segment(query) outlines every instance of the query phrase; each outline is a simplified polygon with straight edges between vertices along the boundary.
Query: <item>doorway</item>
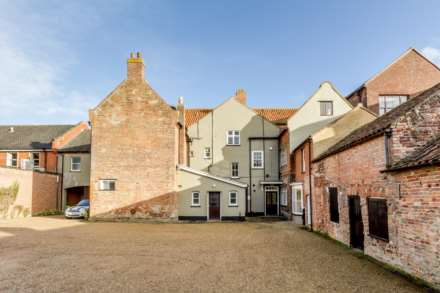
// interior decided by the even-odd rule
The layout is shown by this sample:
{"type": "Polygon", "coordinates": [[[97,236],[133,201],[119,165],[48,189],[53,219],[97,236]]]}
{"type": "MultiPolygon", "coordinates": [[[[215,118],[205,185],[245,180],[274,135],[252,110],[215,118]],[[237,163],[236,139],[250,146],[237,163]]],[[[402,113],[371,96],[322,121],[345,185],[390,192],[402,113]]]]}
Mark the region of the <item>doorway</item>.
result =
{"type": "Polygon", "coordinates": [[[350,243],[353,248],[357,248],[363,250],[364,248],[364,236],[362,216],[361,209],[360,200],[360,196],[348,196],[349,213],[350,233],[350,243]]]}
{"type": "Polygon", "coordinates": [[[265,211],[265,215],[270,216],[277,216],[278,214],[278,188],[276,188],[266,187],[265,194],[265,206],[266,210],[265,211]]]}
{"type": "Polygon", "coordinates": [[[220,192],[209,192],[209,220],[220,220],[220,192]]]}

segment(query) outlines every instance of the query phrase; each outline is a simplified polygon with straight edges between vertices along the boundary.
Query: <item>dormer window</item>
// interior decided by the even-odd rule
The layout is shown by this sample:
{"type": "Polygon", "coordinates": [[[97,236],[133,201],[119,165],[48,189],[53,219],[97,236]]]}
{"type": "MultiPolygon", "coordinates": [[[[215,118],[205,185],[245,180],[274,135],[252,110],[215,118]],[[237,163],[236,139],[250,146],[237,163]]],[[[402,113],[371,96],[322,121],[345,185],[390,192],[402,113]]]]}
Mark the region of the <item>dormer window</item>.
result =
{"type": "Polygon", "coordinates": [[[227,131],[227,145],[240,145],[240,131],[236,130],[231,130],[227,131]]]}
{"type": "Polygon", "coordinates": [[[333,114],[333,102],[331,101],[320,101],[320,115],[323,116],[332,116],[333,114]]]}

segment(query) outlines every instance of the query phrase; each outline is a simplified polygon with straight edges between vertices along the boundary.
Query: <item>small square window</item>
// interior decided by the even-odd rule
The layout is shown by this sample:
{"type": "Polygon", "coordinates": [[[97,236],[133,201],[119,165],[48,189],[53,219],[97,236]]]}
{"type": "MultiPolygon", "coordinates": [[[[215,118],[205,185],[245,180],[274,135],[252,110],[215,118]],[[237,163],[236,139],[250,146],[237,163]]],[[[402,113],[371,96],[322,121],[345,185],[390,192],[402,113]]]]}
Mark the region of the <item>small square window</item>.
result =
{"type": "Polygon", "coordinates": [[[237,130],[231,130],[227,131],[227,145],[240,145],[240,132],[237,130]]]}
{"type": "Polygon", "coordinates": [[[237,196],[237,192],[235,191],[231,191],[229,194],[229,206],[238,206],[237,196]]]}
{"type": "Polygon", "coordinates": [[[79,157],[72,157],[71,160],[71,171],[75,171],[76,172],[80,171],[81,167],[81,158],[79,157]]]}
{"type": "Polygon", "coordinates": [[[204,152],[204,158],[206,159],[210,159],[211,157],[211,148],[209,147],[205,147],[204,152]]]}
{"type": "Polygon", "coordinates": [[[198,192],[192,192],[192,195],[191,206],[200,206],[200,193],[198,192]]]}
{"type": "Polygon", "coordinates": [[[104,191],[114,191],[115,189],[115,184],[116,180],[112,179],[101,179],[103,180],[99,180],[99,190],[104,191]]]}
{"type": "Polygon", "coordinates": [[[320,115],[323,116],[332,116],[333,114],[333,102],[331,101],[320,101],[320,115]]]}

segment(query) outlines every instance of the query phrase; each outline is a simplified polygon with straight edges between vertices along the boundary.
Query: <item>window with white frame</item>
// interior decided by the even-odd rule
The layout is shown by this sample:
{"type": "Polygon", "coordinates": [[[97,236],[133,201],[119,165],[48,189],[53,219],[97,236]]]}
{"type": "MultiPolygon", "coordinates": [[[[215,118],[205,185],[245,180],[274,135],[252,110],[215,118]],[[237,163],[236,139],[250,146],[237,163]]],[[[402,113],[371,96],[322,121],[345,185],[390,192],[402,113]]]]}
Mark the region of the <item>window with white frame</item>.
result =
{"type": "Polygon", "coordinates": [[[305,150],[303,147],[301,150],[301,170],[303,173],[306,172],[306,165],[305,150]]]}
{"type": "Polygon", "coordinates": [[[301,185],[294,185],[292,188],[292,213],[298,215],[302,215],[303,213],[303,186],[301,185]]]}
{"type": "Polygon", "coordinates": [[[227,145],[240,145],[240,131],[236,130],[228,130],[227,133],[227,145]]]}
{"type": "Polygon", "coordinates": [[[15,152],[13,153],[7,153],[7,155],[6,166],[11,167],[17,167],[18,157],[17,153],[15,152]]]}
{"type": "Polygon", "coordinates": [[[288,155],[287,154],[287,150],[283,148],[281,148],[280,153],[280,166],[283,167],[281,166],[286,166],[287,164],[287,159],[288,155]]]}
{"type": "Polygon", "coordinates": [[[231,165],[231,177],[234,178],[238,178],[239,176],[239,163],[237,162],[232,162],[231,165]]]}
{"type": "Polygon", "coordinates": [[[211,148],[209,147],[205,147],[204,150],[204,158],[207,159],[211,158],[211,148]]]}
{"type": "Polygon", "coordinates": [[[252,168],[258,169],[259,168],[263,168],[264,166],[264,160],[263,151],[252,151],[252,168]]]}
{"type": "Polygon", "coordinates": [[[81,158],[79,157],[71,157],[71,169],[69,170],[77,172],[81,170],[81,158]]]}
{"type": "Polygon", "coordinates": [[[40,154],[38,153],[32,153],[32,163],[34,168],[39,168],[40,166],[40,154]]]}
{"type": "Polygon", "coordinates": [[[333,102],[331,101],[320,101],[320,115],[323,116],[332,116],[333,114],[333,102]]]}
{"type": "Polygon", "coordinates": [[[388,112],[394,108],[407,101],[408,100],[408,96],[404,95],[396,95],[382,96],[383,95],[379,96],[379,113],[380,115],[384,114],[388,112]]]}
{"type": "Polygon", "coordinates": [[[238,206],[237,192],[235,191],[230,191],[229,194],[229,206],[238,206]]]}
{"type": "Polygon", "coordinates": [[[281,189],[281,204],[282,206],[286,206],[288,205],[287,192],[287,187],[285,186],[284,185],[281,189]]]}
{"type": "Polygon", "coordinates": [[[197,192],[192,192],[192,195],[191,206],[200,206],[200,192],[196,191],[197,192]]]}
{"type": "Polygon", "coordinates": [[[100,180],[99,181],[99,190],[104,191],[113,191],[115,190],[115,186],[116,180],[112,179],[102,179],[100,180]]]}

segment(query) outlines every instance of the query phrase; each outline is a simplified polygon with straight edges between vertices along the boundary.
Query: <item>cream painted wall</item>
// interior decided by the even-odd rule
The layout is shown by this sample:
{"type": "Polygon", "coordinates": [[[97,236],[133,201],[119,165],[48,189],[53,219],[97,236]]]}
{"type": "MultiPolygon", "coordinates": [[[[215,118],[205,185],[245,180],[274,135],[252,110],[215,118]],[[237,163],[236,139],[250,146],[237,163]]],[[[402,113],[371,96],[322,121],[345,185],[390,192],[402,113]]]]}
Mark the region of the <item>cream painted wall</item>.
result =
{"type": "Polygon", "coordinates": [[[290,151],[292,151],[300,145],[306,139],[311,135],[341,115],[351,110],[352,106],[345,98],[341,96],[330,82],[323,82],[318,89],[305,103],[288,121],[288,126],[290,137],[290,151]],[[333,116],[320,116],[320,101],[333,101],[333,116]]]}
{"type": "Polygon", "coordinates": [[[189,158],[189,166],[192,168],[205,171],[217,176],[226,177],[231,178],[231,166],[232,162],[239,162],[239,178],[233,179],[248,184],[253,188],[252,193],[252,212],[264,212],[264,194],[260,185],[260,181],[267,180],[279,180],[278,140],[255,140],[252,141],[251,150],[265,150],[265,168],[256,170],[249,171],[250,158],[249,137],[278,137],[280,131],[278,127],[265,119],[258,115],[252,110],[231,98],[216,108],[197,123],[191,125],[188,129],[188,135],[192,140],[188,149],[195,155],[189,158]],[[228,130],[240,130],[240,146],[228,146],[226,143],[226,135],[228,130]],[[203,159],[204,147],[211,147],[213,157],[210,159],[203,159]],[[249,181],[252,174],[252,182],[249,181]]]}
{"type": "Polygon", "coordinates": [[[246,212],[245,200],[246,192],[246,188],[236,186],[210,178],[195,174],[182,170],[178,170],[177,174],[178,194],[178,216],[207,217],[208,213],[208,192],[220,192],[220,204],[221,202],[220,213],[221,217],[244,217],[246,212]],[[229,207],[229,191],[236,191],[237,193],[238,207],[229,207]],[[193,190],[200,192],[200,207],[191,207],[192,195],[193,190]]]}

